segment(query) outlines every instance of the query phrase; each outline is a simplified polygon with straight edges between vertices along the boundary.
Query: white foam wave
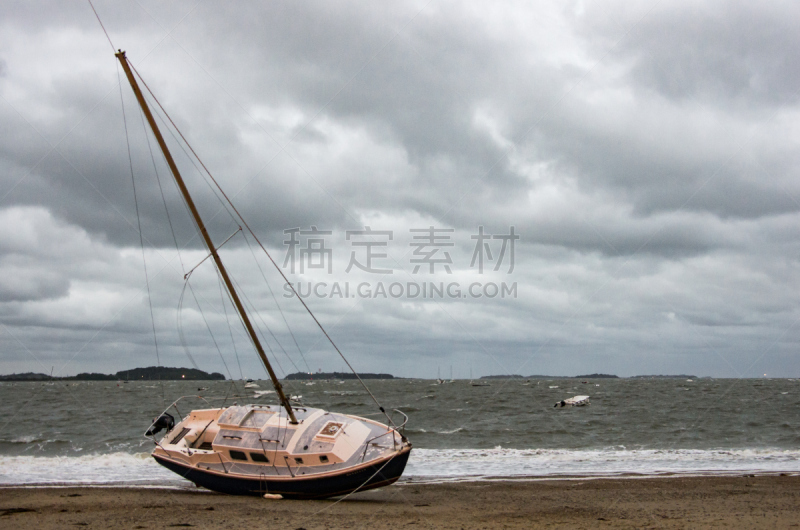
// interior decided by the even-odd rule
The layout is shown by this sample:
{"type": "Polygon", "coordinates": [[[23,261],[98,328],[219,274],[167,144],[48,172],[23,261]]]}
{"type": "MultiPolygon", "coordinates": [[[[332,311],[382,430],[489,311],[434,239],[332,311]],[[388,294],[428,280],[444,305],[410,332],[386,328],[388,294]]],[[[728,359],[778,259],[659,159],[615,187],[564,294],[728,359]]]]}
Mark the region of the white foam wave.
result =
{"type": "Polygon", "coordinates": [[[0,456],[0,484],[5,485],[40,484],[122,484],[171,485],[183,482],[181,478],[156,463],[148,453],[117,453],[65,457],[57,456],[0,456]]]}
{"type": "Polygon", "coordinates": [[[436,431],[437,434],[454,434],[462,431],[463,429],[463,427],[459,427],[457,428],[452,430],[440,431],[436,431]]]}
{"type": "Polygon", "coordinates": [[[18,444],[16,443],[27,444],[42,441],[39,436],[33,435],[23,435],[25,436],[20,436],[9,439],[0,439],[0,443],[5,443],[18,444]]]}
{"type": "Polygon", "coordinates": [[[708,450],[629,450],[622,448],[613,448],[597,450],[567,450],[551,449],[531,450],[505,449],[498,447],[490,450],[455,450],[415,449],[408,464],[405,476],[455,478],[520,477],[525,476],[538,477],[575,475],[580,476],[633,474],[651,475],[681,473],[784,472],[800,472],[800,450],[764,449],[708,450]]]}
{"type": "MultiPolygon", "coordinates": [[[[701,450],[629,450],[622,448],[595,450],[525,450],[496,448],[486,450],[464,449],[417,449],[413,450],[403,480],[480,480],[529,477],[596,476],[683,474],[704,474],[800,472],[800,451],[772,449],[701,450]]],[[[51,484],[86,484],[101,485],[118,484],[144,486],[178,486],[186,484],[184,480],[156,463],[147,453],[116,453],[64,457],[42,456],[0,456],[0,485],[51,484]]]]}

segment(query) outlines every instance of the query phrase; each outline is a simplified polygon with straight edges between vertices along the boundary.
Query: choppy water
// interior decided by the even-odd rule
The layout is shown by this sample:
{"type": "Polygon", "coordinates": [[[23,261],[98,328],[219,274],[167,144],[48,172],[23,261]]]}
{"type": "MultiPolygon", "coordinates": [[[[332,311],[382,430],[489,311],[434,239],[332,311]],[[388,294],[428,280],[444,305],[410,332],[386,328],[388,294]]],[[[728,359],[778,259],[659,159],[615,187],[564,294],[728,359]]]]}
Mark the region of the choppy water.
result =
{"type": "MultiPolygon", "coordinates": [[[[800,381],[788,379],[699,379],[599,379],[584,384],[574,379],[536,380],[491,381],[491,386],[475,387],[465,380],[439,386],[428,380],[369,381],[370,387],[387,409],[397,407],[410,416],[406,432],[415,447],[406,472],[405,479],[470,479],[491,477],[683,473],[800,472],[800,381]],[[554,409],[554,402],[576,394],[591,395],[591,407],[554,409]]],[[[147,455],[153,443],[141,437],[150,420],[179,396],[200,394],[210,400],[231,394],[231,382],[91,382],[27,383],[0,383],[0,484],[67,482],[151,484],[179,484],[182,480],[157,465],[147,455]]],[[[316,381],[313,385],[287,381],[287,390],[308,406],[361,415],[371,415],[377,411],[357,382],[316,381]]],[[[255,399],[249,390],[245,397],[229,397],[227,403],[272,402],[275,394],[255,399]]],[[[200,400],[184,404],[181,413],[204,405],[200,400]]],[[[271,388],[262,381],[260,391],[271,388]]]]}

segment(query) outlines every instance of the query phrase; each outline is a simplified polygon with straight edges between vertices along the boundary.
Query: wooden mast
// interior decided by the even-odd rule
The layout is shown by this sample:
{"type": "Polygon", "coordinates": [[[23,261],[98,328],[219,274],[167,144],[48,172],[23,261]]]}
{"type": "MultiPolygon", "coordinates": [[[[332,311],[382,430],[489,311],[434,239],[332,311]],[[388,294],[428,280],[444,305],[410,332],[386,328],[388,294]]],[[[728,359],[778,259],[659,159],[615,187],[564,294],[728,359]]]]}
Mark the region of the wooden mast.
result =
{"type": "Polygon", "coordinates": [[[285,394],[281,385],[268,360],[261,344],[242,303],[204,225],[197,209],[183,180],[140,89],[126,58],[125,52],[120,50],[115,55],[119,60],[141,108],[165,157],[169,167],[197,225],[201,235],[212,256],[234,304],[259,355],[268,372],[282,405],[286,410],[292,424],[298,423],[290,403],[285,394]]]}

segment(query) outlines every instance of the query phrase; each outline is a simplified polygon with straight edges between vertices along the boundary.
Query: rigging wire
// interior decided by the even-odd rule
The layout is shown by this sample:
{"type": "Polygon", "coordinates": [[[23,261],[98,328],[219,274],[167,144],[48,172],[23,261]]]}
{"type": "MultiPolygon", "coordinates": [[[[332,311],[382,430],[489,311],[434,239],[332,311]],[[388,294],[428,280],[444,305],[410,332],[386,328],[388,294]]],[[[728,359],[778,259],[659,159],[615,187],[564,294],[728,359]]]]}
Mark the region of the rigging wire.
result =
{"type": "Polygon", "coordinates": [[[199,163],[240,220],[247,229],[295,295],[340,357],[346,364],[359,382],[387,419],[391,425],[395,425],[391,418],[386,412],[384,408],[361,378],[303,299],[299,296],[294,287],[250,227],[246,221],[186,139],[180,130],[160,103],[158,99],[132,64],[132,69],[150,94],[157,105],[199,163]]]}
{"type": "Polygon", "coordinates": [[[243,232],[245,240],[261,275],[280,314],[305,365],[309,373],[311,373],[310,367],[301,349],[284,313],[264,272],[260,265],[251,245],[247,238],[247,234],[243,232]]]}
{"type": "Polygon", "coordinates": [[[163,188],[154,155],[153,156],[152,146],[150,140],[150,136],[147,132],[148,130],[144,125],[144,115],[140,108],[140,113],[143,125],[145,129],[145,136],[150,154],[160,193],[165,212],[168,222],[178,258],[181,266],[181,271],[185,276],[185,267],[183,262],[174,228],[167,204],[163,188]]]}
{"type": "MultiPolygon", "coordinates": [[[[172,129],[176,127],[174,123],[169,116],[165,116],[169,121],[169,125],[164,117],[157,110],[165,111],[148,87],[148,92],[157,105],[150,105],[154,117],[159,120],[164,129],[170,134],[174,141],[174,145],[177,145],[183,153],[185,158],[191,163],[197,173],[229,216],[232,221],[238,225],[236,216],[227,208],[226,204],[218,194],[214,186],[211,185],[205,177],[203,171],[198,167],[193,158],[186,151],[181,142],[175,135],[172,129]]],[[[195,236],[201,232],[198,223],[191,214],[185,198],[179,189],[177,183],[172,179],[170,179],[179,195],[186,211],[195,229],[195,236]]],[[[144,84],[144,81],[129,61],[129,64],[136,73],[140,81],[144,84]]],[[[177,250],[178,246],[173,229],[173,237],[175,240],[177,250]]],[[[162,152],[162,158],[166,162],[165,156],[162,152]]],[[[183,142],[186,142],[185,138],[181,135],[183,142]]],[[[145,98],[147,94],[143,92],[142,94],[145,98]]],[[[182,261],[182,269],[185,271],[182,261]]],[[[162,200],[163,198],[163,189],[162,191],[162,200]]],[[[191,239],[187,244],[191,243],[191,239]]]]}
{"type": "Polygon", "coordinates": [[[218,281],[221,302],[225,316],[225,320],[228,326],[232,346],[234,350],[235,356],[240,373],[240,379],[244,380],[243,372],[238,354],[238,350],[234,339],[232,328],[230,324],[230,319],[227,310],[222,286],[222,282],[218,281]]]}
{"type": "MultiPolygon", "coordinates": [[[[155,112],[154,114],[161,122],[165,129],[167,129],[175,142],[181,149],[186,157],[195,168],[198,173],[203,179],[203,180],[223,207],[230,217],[232,221],[237,222],[237,217],[232,214],[227,205],[230,205],[235,211],[235,208],[230,201],[223,201],[218,195],[217,190],[224,196],[224,193],[216,182],[213,177],[208,171],[191,146],[183,135],[180,130],[165,110],[144,80],[132,64],[131,67],[134,71],[139,79],[146,88],[156,105],[153,107],[157,107],[161,112],[155,112]],[[217,189],[215,189],[214,189],[205,177],[205,174],[208,174],[217,189]],[[193,157],[188,154],[183,146],[184,143],[192,153],[193,157]],[[201,171],[194,159],[198,161],[205,171],[201,171]],[[175,135],[176,131],[182,140],[182,143],[175,135]],[[165,117],[169,121],[169,125],[165,121],[165,117]],[[165,115],[162,117],[161,113],[165,115]]],[[[264,326],[267,327],[268,331],[284,353],[297,372],[301,372],[301,371],[294,362],[292,358],[288,354],[285,349],[269,327],[259,315],[259,318],[264,326]]],[[[268,342],[264,340],[263,333],[260,329],[256,329],[260,334],[262,339],[267,345],[273,358],[282,372],[287,373],[283,368],[276,356],[272,347],[268,342]]],[[[311,371],[305,358],[290,328],[289,327],[290,334],[292,334],[293,339],[306,365],[309,372],[311,371]]],[[[195,230],[199,232],[199,227],[192,216],[192,220],[195,226],[195,230]]],[[[240,295],[247,298],[246,293],[239,288],[240,295]]],[[[288,323],[279,306],[279,309],[288,328],[288,323]]],[[[251,308],[251,312],[255,313],[253,304],[248,300],[251,308]]],[[[274,293],[267,282],[268,287],[274,298],[274,293]]],[[[183,202],[188,211],[188,206],[184,198],[183,202]]],[[[237,315],[243,326],[245,322],[241,321],[241,316],[237,315]]],[[[184,344],[184,349],[188,352],[188,348],[184,344]]],[[[241,216],[237,213],[238,218],[241,219],[241,216]]],[[[249,241],[245,240],[249,247],[249,241]]],[[[186,276],[190,275],[192,271],[190,271],[186,276]]],[[[219,272],[217,269],[217,273],[219,277],[219,272]]],[[[241,226],[239,226],[239,230],[241,230],[241,226]]],[[[215,271],[217,268],[215,263],[215,265],[215,271]]],[[[230,294],[228,294],[229,300],[230,298],[230,294]]],[[[252,247],[251,249],[250,248],[252,254],[252,247]]],[[[258,266],[257,259],[256,262],[258,266]]],[[[233,304],[232,299],[231,302],[233,304]]]]}
{"type": "Polygon", "coordinates": [[[201,307],[191,284],[188,280],[185,285],[188,285],[189,290],[198,308],[200,314],[204,322],[222,362],[229,377],[233,380],[232,375],[224,358],[220,349],[217,341],[201,307]]]}
{"type": "MultiPolygon", "coordinates": [[[[121,104],[126,143],[134,200],[142,256],[148,303],[151,320],[151,324],[155,349],[157,360],[157,366],[161,367],[160,358],[160,354],[156,330],[148,270],[147,268],[145,251],[136,187],[128,130],[121,79],[118,66],[117,70],[119,81],[121,104]]],[[[166,397],[163,382],[161,382],[162,400],[166,403],[166,397]]]]}
{"type": "MultiPolygon", "coordinates": [[[[154,157],[152,151],[149,134],[146,134],[147,141],[148,147],[150,151],[151,158],[153,165],[157,178],[162,199],[167,217],[170,225],[171,232],[176,249],[181,265],[181,269],[184,273],[184,277],[188,282],[188,278],[191,274],[197,267],[194,268],[188,273],[185,272],[185,267],[182,259],[173,224],[171,220],[171,216],[169,214],[169,210],[166,204],[165,196],[163,192],[163,188],[161,184],[154,157]]],[[[228,374],[232,381],[234,380],[215,338],[207,321],[203,312],[202,308],[199,303],[198,299],[190,284],[189,288],[200,312],[208,329],[214,343],[228,374]]],[[[182,319],[179,324],[180,329],[180,333],[182,345],[185,352],[189,358],[195,368],[198,368],[197,364],[194,360],[189,351],[188,346],[182,326],[182,319]]],[[[236,355],[237,363],[239,365],[240,373],[241,375],[242,371],[241,366],[236,348],[234,343],[233,347],[236,355]]],[[[227,312],[223,303],[223,308],[225,311],[226,319],[230,329],[227,312]]],[[[163,125],[167,126],[166,125],[160,115],[156,114],[161,121],[163,125]]],[[[182,310],[183,305],[182,300],[179,306],[179,311],[183,311],[182,310]]],[[[239,391],[234,382],[233,384],[234,390],[238,393],[239,391]]],[[[184,199],[184,207],[188,210],[188,206],[184,199]]],[[[144,126],[144,121],[143,112],[140,111],[142,115],[142,122],[144,126]]],[[[191,160],[187,153],[183,150],[186,157],[191,160]]],[[[173,139],[179,144],[176,139],[173,133],[173,139]]],[[[199,170],[195,165],[196,170],[202,175],[202,174],[199,170]]],[[[232,215],[228,212],[232,219],[235,220],[232,215]]],[[[195,228],[198,229],[199,228],[195,222],[195,228]]],[[[227,242],[227,239],[223,244],[227,242]]],[[[185,286],[184,287],[184,293],[185,291],[185,286]]],[[[194,223],[194,219],[192,218],[192,219],[194,223]]],[[[220,286],[221,289],[221,283],[220,286]]]]}
{"type": "MultiPolygon", "coordinates": [[[[251,316],[255,315],[269,332],[275,341],[284,353],[297,372],[301,371],[288,354],[270,328],[263,319],[244,291],[233,276],[229,275],[232,281],[240,293],[243,300],[242,303],[246,305],[248,311],[251,316]]],[[[258,335],[259,334],[261,342],[266,345],[274,362],[275,362],[280,370],[285,376],[287,372],[283,368],[272,347],[271,343],[266,340],[260,327],[252,326],[258,335]]],[[[255,347],[252,339],[246,329],[244,322],[238,312],[236,312],[238,319],[242,326],[249,341],[255,347]]],[[[232,305],[233,303],[230,293],[227,290],[223,291],[232,305]]],[[[294,389],[291,383],[288,382],[283,385],[291,390],[294,389]]],[[[221,285],[221,275],[216,267],[214,267],[221,285]]]]}
{"type": "MultiPolygon", "coordinates": [[[[191,147],[180,131],[158,102],[148,88],[148,91],[162,112],[164,112],[169,123],[166,122],[164,117],[157,110],[153,114],[161,123],[163,127],[172,137],[175,143],[181,150],[186,158],[192,165],[197,173],[208,188],[229,216],[232,221],[238,225],[237,218],[228,208],[225,201],[224,202],[218,193],[219,186],[214,181],[214,186],[206,179],[205,175],[207,171],[202,171],[195,161],[196,155],[192,150],[193,157],[188,153],[184,147],[184,142],[191,151],[191,147]],[[183,141],[183,142],[176,137],[173,128],[177,131],[183,141]]],[[[144,83],[140,75],[139,79],[144,83]]],[[[151,104],[151,108],[154,108],[151,104]]]]}
{"type": "Polygon", "coordinates": [[[113,44],[108,33],[105,28],[91,0],[88,0],[89,4],[97,19],[111,47],[113,52],[117,51],[113,44]]]}
{"type": "MultiPolygon", "coordinates": [[[[140,108],[140,117],[142,121],[142,126],[145,133],[145,137],[156,177],[165,211],[170,227],[171,232],[176,249],[177,256],[181,265],[181,271],[185,273],[185,267],[181,256],[179,247],[171,218],[161,183],[159,174],[152,149],[152,145],[150,141],[150,135],[144,121],[144,113],[140,108]]],[[[183,302],[183,291],[179,303],[179,322],[178,324],[182,347],[187,357],[194,368],[199,369],[198,365],[189,351],[182,329],[182,322],[180,319],[180,313],[183,302]]]]}
{"type": "MultiPolygon", "coordinates": [[[[195,169],[220,203],[224,205],[224,203],[217,194],[216,190],[212,187],[204,177],[203,173],[189,154],[175,135],[172,129],[166,122],[159,112],[153,113],[163,126],[170,134],[175,142],[181,150],[188,161],[193,165],[195,169]]],[[[234,380],[225,360],[208,323],[205,318],[203,311],[195,292],[194,292],[190,284],[189,288],[194,298],[198,308],[202,315],[210,334],[212,335],[212,339],[223,363],[232,381],[234,380]]],[[[223,309],[225,314],[225,318],[228,325],[230,334],[231,334],[232,344],[239,369],[241,378],[244,379],[241,364],[233,337],[227,310],[223,301],[223,309]]],[[[182,269],[184,272],[184,278],[187,280],[198,266],[202,264],[210,255],[209,254],[187,273],[182,261],[182,269]]],[[[199,227],[193,216],[189,215],[195,227],[196,233],[199,233],[199,227]]],[[[185,340],[185,335],[182,334],[182,338],[184,350],[188,353],[188,347],[185,340]]],[[[221,247],[235,236],[236,232],[235,232],[218,246],[221,247]]],[[[180,195],[185,208],[188,213],[189,210],[188,205],[182,194],[178,194],[180,195]]],[[[225,209],[232,221],[236,222],[236,219],[232,213],[226,207],[225,209]]],[[[214,268],[218,276],[218,281],[221,290],[222,288],[221,278],[219,278],[219,273],[215,263],[214,268]]],[[[236,393],[240,392],[235,383],[233,383],[236,393]]],[[[174,234],[174,229],[173,231],[173,238],[178,249],[177,241],[174,234]]],[[[239,226],[237,232],[243,230],[239,226]]],[[[163,195],[163,190],[162,193],[162,200],[164,200],[163,195]]],[[[139,76],[139,77],[141,81],[141,76],[139,76]]],[[[152,97],[152,92],[150,92],[150,93],[152,97]]],[[[179,249],[178,252],[180,256],[179,249]]]]}
{"type": "MultiPolygon", "coordinates": [[[[184,274],[184,279],[188,278],[192,273],[210,257],[213,255],[209,253],[196,265],[188,272],[184,274]]],[[[237,231],[232,234],[225,240],[214,249],[218,251],[230,240],[239,232],[242,231],[242,227],[238,227],[237,231]]]]}
{"type": "MultiPolygon", "coordinates": [[[[235,278],[231,277],[231,281],[235,284],[242,297],[242,301],[251,316],[256,316],[267,329],[278,344],[283,349],[270,329],[263,320],[260,315],[255,309],[255,307],[241,288],[235,278]]],[[[285,375],[287,372],[282,366],[270,342],[266,340],[261,329],[254,325],[255,332],[259,334],[261,341],[268,349],[274,362],[278,365],[279,370],[285,375]]],[[[299,370],[293,360],[287,354],[287,358],[297,371],[299,370]]],[[[244,322],[242,322],[242,326],[244,327],[244,322]]]]}
{"type": "MultiPolygon", "coordinates": [[[[262,323],[267,329],[272,337],[288,359],[292,363],[297,373],[303,373],[300,369],[290,356],[287,351],[284,347],[281,342],[266,323],[261,316],[255,309],[255,305],[250,301],[245,291],[243,291],[240,289],[250,305],[253,309],[253,312],[257,314],[259,319],[262,323]]],[[[247,240],[245,234],[245,241],[254,257],[254,260],[265,282],[277,305],[277,300],[275,300],[274,294],[267,280],[256,259],[249,242],[247,240]]],[[[308,372],[312,372],[311,371],[308,364],[302,352],[299,348],[299,346],[297,346],[299,352],[307,368],[308,372]]],[[[294,339],[294,335],[286,320],[284,315],[284,321],[287,326],[287,328],[293,339],[294,339]]],[[[294,341],[296,346],[297,344],[296,338],[294,341]]],[[[282,311],[279,312],[283,315],[282,311]]]]}
{"type": "Polygon", "coordinates": [[[183,321],[182,317],[183,313],[183,307],[186,289],[188,283],[187,279],[184,283],[179,300],[177,311],[177,324],[180,341],[186,355],[194,368],[199,369],[189,350],[183,327],[183,321]]]}
{"type": "MultiPolygon", "coordinates": [[[[274,333],[261,316],[252,302],[235,279],[232,279],[247,304],[250,313],[258,318],[287,358],[297,372],[302,372],[293,360],[288,354],[274,333]]],[[[265,340],[263,333],[259,327],[255,329],[262,335],[262,339],[267,345],[273,355],[273,359],[278,363],[277,355],[275,355],[274,351],[269,342],[265,340]]],[[[285,376],[286,372],[281,366],[281,371],[283,371],[285,376]]]]}

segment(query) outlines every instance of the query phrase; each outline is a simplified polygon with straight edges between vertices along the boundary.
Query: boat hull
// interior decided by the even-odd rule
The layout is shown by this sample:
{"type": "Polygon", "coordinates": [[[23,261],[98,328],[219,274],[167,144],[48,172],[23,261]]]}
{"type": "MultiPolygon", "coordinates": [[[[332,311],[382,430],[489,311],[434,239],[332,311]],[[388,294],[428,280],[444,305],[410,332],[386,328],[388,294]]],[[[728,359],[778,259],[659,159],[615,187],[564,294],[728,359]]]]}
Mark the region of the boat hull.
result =
{"type": "Polygon", "coordinates": [[[402,475],[410,454],[411,448],[407,447],[389,457],[374,461],[367,465],[354,468],[347,468],[335,473],[326,473],[320,476],[309,476],[286,478],[262,477],[253,477],[215,472],[188,466],[156,454],[152,455],[158,463],[201,487],[224,494],[262,496],[266,494],[281,494],[284,498],[299,499],[321,499],[381,487],[394,483],[402,475]]]}

